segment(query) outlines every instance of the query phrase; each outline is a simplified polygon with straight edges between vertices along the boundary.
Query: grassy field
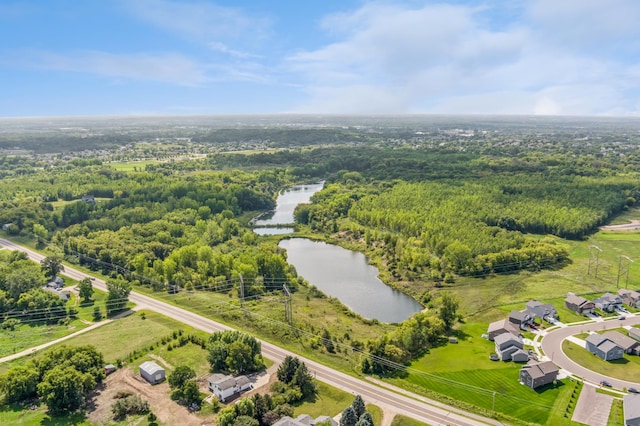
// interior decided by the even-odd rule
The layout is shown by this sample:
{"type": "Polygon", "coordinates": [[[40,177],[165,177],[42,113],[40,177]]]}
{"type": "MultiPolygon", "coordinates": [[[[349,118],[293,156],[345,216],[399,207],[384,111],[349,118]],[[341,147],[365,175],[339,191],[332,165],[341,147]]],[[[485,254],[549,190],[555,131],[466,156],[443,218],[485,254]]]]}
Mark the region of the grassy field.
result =
{"type": "MultiPolygon", "coordinates": [[[[105,355],[105,362],[114,362],[118,359],[125,359],[133,350],[148,346],[164,336],[171,334],[174,330],[181,329],[186,333],[194,332],[192,328],[174,320],[153,312],[146,312],[143,320],[140,312],[104,325],[97,329],[62,342],[60,345],[92,345],[105,355]]],[[[6,363],[0,364],[0,374],[6,371],[13,366],[23,364],[33,356],[28,356],[6,363]]]]}
{"type": "Polygon", "coordinates": [[[317,417],[321,415],[328,415],[332,417],[340,413],[353,402],[353,395],[349,393],[328,385],[322,382],[317,382],[318,393],[312,400],[303,402],[294,406],[294,418],[302,414],[308,414],[312,417],[317,417]]]}
{"type": "Polygon", "coordinates": [[[119,162],[115,162],[109,163],[109,166],[119,171],[131,172],[136,171],[144,171],[147,165],[155,165],[161,162],[157,160],[141,160],[139,161],[119,162]]]}
{"type": "Polygon", "coordinates": [[[4,405],[0,406],[0,424],[5,425],[37,425],[74,426],[76,425],[89,426],[90,422],[86,420],[84,414],[80,413],[58,417],[52,417],[47,414],[45,405],[38,405],[28,408],[14,404],[9,405],[4,405]]]}
{"type": "Polygon", "coordinates": [[[605,361],[582,347],[565,339],[562,346],[564,353],[575,362],[589,369],[602,374],[623,380],[635,382],[640,382],[640,357],[632,355],[625,354],[622,359],[610,361],[605,361]]]}
{"type": "Polygon", "coordinates": [[[480,337],[485,330],[486,324],[463,324],[457,334],[459,343],[455,345],[448,345],[431,349],[429,353],[413,363],[409,369],[406,379],[391,380],[400,387],[405,382],[412,384],[412,389],[428,395],[433,392],[445,395],[452,400],[484,409],[486,414],[490,414],[494,406],[496,412],[524,421],[545,424],[553,414],[562,408],[556,407],[556,400],[572,389],[561,382],[558,386],[549,386],[535,391],[518,383],[519,371],[522,365],[509,362],[496,362],[489,360],[489,354],[494,351],[494,343],[480,337]]]}

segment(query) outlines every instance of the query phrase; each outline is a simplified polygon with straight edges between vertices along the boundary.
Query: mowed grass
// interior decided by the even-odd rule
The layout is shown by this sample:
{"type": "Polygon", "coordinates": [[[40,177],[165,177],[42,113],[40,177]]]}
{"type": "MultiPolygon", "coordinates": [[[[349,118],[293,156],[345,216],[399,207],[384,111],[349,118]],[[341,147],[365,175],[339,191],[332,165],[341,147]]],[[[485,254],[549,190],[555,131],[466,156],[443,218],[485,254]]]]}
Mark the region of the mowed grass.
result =
{"type": "Polygon", "coordinates": [[[391,425],[392,426],[422,426],[426,425],[426,424],[405,416],[401,415],[396,415],[393,419],[391,425]]]}
{"type": "MultiPolygon", "coordinates": [[[[98,351],[102,352],[107,363],[112,363],[119,359],[126,359],[129,353],[135,350],[151,344],[176,330],[181,329],[186,333],[194,331],[191,327],[154,312],[145,312],[146,319],[142,319],[141,311],[123,318],[110,322],[96,329],[64,341],[36,354],[36,356],[60,345],[74,346],[89,345],[95,346],[98,351]]],[[[21,365],[34,357],[28,356],[6,363],[0,364],[0,374],[15,365],[21,365]]]]}
{"type": "Polygon", "coordinates": [[[623,380],[634,382],[640,382],[640,357],[638,356],[625,354],[623,358],[618,360],[606,361],[588,351],[584,348],[569,341],[565,340],[562,345],[563,352],[574,361],[582,366],[591,370],[605,375],[623,380]]]}
{"type": "Polygon", "coordinates": [[[318,391],[315,397],[298,404],[294,405],[294,418],[302,414],[307,414],[314,418],[323,415],[328,415],[332,417],[342,412],[348,406],[352,404],[354,396],[350,393],[341,390],[319,381],[316,381],[318,391]]]}
{"type": "Polygon", "coordinates": [[[367,404],[365,408],[370,413],[374,423],[374,425],[380,425],[382,424],[383,412],[381,408],[375,405],[371,404],[367,404]]]}
{"type": "MultiPolygon", "coordinates": [[[[570,391],[570,387],[561,384],[557,386],[549,386],[540,391],[533,390],[519,383],[519,371],[522,365],[510,362],[497,362],[489,360],[489,354],[494,351],[494,343],[480,337],[486,330],[486,324],[463,324],[457,334],[459,343],[447,345],[431,349],[429,353],[413,363],[407,371],[409,375],[403,380],[414,385],[412,389],[424,393],[435,392],[449,397],[451,401],[458,401],[484,409],[486,414],[490,414],[495,402],[495,411],[504,415],[533,423],[544,424],[548,421],[550,415],[555,409],[556,399],[564,393],[570,391]]],[[[394,383],[400,385],[402,381],[395,379],[394,383]]]]}
{"type": "Polygon", "coordinates": [[[26,349],[46,343],[66,336],[87,327],[88,325],[79,320],[73,320],[68,325],[50,324],[39,322],[27,322],[19,324],[14,331],[8,330],[3,330],[0,334],[0,358],[22,351],[26,349]]]}
{"type": "Polygon", "coordinates": [[[153,165],[160,164],[160,161],[156,160],[139,160],[141,161],[118,162],[114,162],[107,164],[116,170],[121,171],[130,172],[137,171],[141,171],[139,172],[145,171],[147,165],[153,165]]]}

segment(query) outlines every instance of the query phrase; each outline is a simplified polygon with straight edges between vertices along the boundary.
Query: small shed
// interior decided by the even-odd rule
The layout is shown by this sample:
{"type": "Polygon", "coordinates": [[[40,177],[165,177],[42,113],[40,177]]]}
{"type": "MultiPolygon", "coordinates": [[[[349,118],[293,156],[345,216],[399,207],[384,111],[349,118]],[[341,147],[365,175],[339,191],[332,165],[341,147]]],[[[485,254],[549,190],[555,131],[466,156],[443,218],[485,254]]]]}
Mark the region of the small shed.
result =
{"type": "Polygon", "coordinates": [[[140,375],[151,384],[156,384],[161,382],[165,380],[166,376],[165,370],[156,363],[152,361],[147,361],[140,365],[140,375]]]}
{"type": "Polygon", "coordinates": [[[116,371],[116,366],[112,364],[108,364],[104,366],[104,374],[107,375],[108,375],[116,371]]]}

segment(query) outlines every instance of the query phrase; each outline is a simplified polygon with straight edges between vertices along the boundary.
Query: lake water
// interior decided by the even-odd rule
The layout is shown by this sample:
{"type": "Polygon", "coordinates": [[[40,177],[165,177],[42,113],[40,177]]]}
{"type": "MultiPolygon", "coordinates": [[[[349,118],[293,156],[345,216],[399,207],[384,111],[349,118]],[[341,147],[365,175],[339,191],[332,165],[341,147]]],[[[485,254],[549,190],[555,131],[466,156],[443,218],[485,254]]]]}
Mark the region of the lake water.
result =
{"type": "Polygon", "coordinates": [[[280,241],[279,246],[287,250],[288,262],[294,266],[299,274],[326,294],[335,297],[352,310],[366,318],[377,319],[382,322],[391,323],[397,323],[401,322],[422,309],[421,305],[409,296],[386,285],[377,277],[378,269],[367,263],[367,258],[361,253],[348,250],[338,246],[302,238],[293,238],[280,241]]]}
{"type": "Polygon", "coordinates": [[[312,195],[321,190],[324,185],[324,181],[322,182],[313,184],[297,185],[281,192],[276,201],[276,209],[272,212],[265,214],[258,220],[253,223],[257,227],[281,225],[285,225],[294,223],[294,210],[297,205],[303,203],[308,203],[312,195]]]}

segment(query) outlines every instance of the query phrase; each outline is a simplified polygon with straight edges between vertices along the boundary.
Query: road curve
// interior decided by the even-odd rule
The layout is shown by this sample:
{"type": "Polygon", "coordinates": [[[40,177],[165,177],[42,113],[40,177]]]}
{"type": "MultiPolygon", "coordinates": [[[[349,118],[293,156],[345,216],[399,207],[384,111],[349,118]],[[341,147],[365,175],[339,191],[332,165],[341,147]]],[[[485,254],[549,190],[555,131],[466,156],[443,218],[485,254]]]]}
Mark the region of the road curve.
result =
{"type": "MultiPolygon", "coordinates": [[[[384,389],[366,381],[358,379],[278,347],[265,341],[261,341],[263,355],[279,364],[287,356],[295,356],[304,361],[316,378],[330,385],[355,394],[360,394],[366,402],[369,402],[430,425],[452,425],[463,426],[502,425],[502,423],[492,419],[444,405],[434,400],[427,404],[428,399],[417,395],[413,398],[384,389]]],[[[148,296],[132,291],[128,299],[145,309],[151,310],[209,333],[230,329],[232,328],[178,307],[157,300],[148,296]]],[[[45,256],[7,240],[0,238],[0,244],[7,249],[25,251],[32,260],[40,262],[45,256]]],[[[84,279],[91,276],[66,265],[64,274],[76,280],[84,279]]],[[[106,284],[103,280],[93,279],[93,285],[100,290],[107,291],[106,284]]]]}
{"type": "Polygon", "coordinates": [[[610,377],[603,374],[592,371],[578,364],[565,355],[562,349],[562,342],[569,336],[585,332],[594,331],[599,331],[618,328],[624,325],[633,325],[640,324],[640,316],[628,317],[624,320],[619,320],[615,318],[603,321],[584,324],[572,325],[551,331],[541,339],[541,346],[546,356],[550,358],[556,365],[581,378],[586,381],[597,384],[604,380],[610,382],[614,388],[620,389],[632,387],[640,388],[640,383],[631,382],[610,377]]]}

